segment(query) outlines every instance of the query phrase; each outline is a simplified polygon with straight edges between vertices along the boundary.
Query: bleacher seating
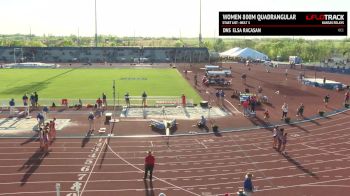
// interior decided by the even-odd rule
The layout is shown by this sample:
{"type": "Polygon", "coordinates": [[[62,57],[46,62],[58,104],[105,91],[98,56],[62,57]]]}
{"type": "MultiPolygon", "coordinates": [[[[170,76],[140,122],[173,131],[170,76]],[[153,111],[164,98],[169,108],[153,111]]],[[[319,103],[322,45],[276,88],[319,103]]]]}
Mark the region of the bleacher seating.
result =
{"type": "MultiPolygon", "coordinates": [[[[152,63],[183,62],[195,63],[196,62],[207,62],[209,59],[209,53],[207,48],[175,47],[96,47],[98,48],[92,47],[21,47],[25,61],[46,62],[52,62],[56,63],[63,62],[70,63],[68,62],[97,63],[109,62],[113,63],[122,62],[133,63],[135,59],[143,58],[148,59],[148,61],[152,63]]],[[[14,52],[14,47],[0,47],[0,62],[13,62],[14,52]]],[[[15,51],[18,57],[22,55],[22,51],[15,51]]]]}

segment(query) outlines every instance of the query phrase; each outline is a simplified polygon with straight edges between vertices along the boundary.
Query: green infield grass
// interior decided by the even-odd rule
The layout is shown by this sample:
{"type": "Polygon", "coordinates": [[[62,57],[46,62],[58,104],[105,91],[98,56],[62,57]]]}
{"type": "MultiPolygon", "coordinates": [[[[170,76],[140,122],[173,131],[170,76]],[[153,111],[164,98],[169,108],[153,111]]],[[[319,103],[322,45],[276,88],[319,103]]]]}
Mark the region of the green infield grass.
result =
{"type": "Polygon", "coordinates": [[[0,69],[0,98],[5,99],[10,98],[21,99],[24,93],[38,92],[40,98],[72,98],[95,99],[101,96],[102,92],[106,93],[108,99],[112,99],[113,91],[113,80],[115,80],[116,86],[116,95],[123,99],[124,93],[129,92],[130,96],[141,96],[144,90],[150,96],[180,96],[184,94],[189,98],[193,99],[196,104],[202,99],[176,69],[0,69]]]}

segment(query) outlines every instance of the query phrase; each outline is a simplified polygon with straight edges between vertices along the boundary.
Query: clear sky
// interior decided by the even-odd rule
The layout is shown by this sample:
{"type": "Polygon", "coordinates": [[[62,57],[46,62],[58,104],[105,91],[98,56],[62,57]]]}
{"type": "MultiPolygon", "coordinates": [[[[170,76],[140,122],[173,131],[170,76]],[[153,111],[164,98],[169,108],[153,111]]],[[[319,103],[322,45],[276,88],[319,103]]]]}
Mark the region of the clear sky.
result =
{"type": "MultiPolygon", "coordinates": [[[[122,36],[133,36],[154,37],[180,37],[198,37],[199,31],[199,0],[97,0],[98,34],[122,36]]],[[[28,34],[31,28],[32,33],[38,35],[48,34],[57,35],[65,35],[78,34],[78,28],[81,36],[94,36],[94,0],[0,0],[0,34],[13,34],[17,33],[28,34]]],[[[218,37],[218,12],[221,11],[350,11],[350,0],[258,0],[202,0],[202,33],[203,37],[218,37]]]]}

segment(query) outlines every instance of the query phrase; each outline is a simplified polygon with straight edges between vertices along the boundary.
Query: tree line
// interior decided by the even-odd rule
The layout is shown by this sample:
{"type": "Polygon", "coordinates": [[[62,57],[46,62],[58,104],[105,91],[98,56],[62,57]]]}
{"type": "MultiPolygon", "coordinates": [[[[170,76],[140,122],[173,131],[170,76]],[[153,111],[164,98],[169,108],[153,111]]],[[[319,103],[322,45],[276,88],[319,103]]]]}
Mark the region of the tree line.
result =
{"type": "MultiPolygon", "coordinates": [[[[115,47],[119,46],[130,47],[134,46],[169,47],[199,47],[197,46],[207,47],[209,51],[216,52],[222,52],[231,48],[236,47],[244,48],[248,47],[266,54],[273,60],[288,60],[288,56],[299,56],[303,58],[304,62],[312,62],[324,60],[335,56],[348,59],[350,58],[350,39],[328,40],[316,40],[284,38],[243,39],[227,38],[204,38],[202,43],[198,43],[198,38],[170,38],[160,37],[156,38],[150,37],[119,37],[111,35],[100,35],[98,38],[98,46],[103,47],[115,47]]],[[[45,35],[41,36],[16,34],[14,35],[0,35],[0,46],[31,47],[94,47],[94,37],[78,37],[74,35],[66,36],[61,36],[45,35]]]]}

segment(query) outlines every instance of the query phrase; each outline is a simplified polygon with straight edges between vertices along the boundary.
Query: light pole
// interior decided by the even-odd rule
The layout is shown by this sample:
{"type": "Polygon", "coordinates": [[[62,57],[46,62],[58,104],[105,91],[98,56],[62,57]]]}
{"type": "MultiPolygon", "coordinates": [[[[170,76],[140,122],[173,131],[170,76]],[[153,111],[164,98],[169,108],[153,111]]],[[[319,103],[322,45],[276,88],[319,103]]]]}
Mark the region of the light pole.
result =
{"type": "Polygon", "coordinates": [[[200,23],[199,30],[199,48],[201,46],[202,42],[201,26],[201,0],[200,1],[200,15],[199,19],[200,17],[199,25],[200,23]]]}
{"type": "Polygon", "coordinates": [[[96,1],[98,0],[95,0],[95,47],[99,46],[98,45],[97,30],[97,5],[96,1]]]}

